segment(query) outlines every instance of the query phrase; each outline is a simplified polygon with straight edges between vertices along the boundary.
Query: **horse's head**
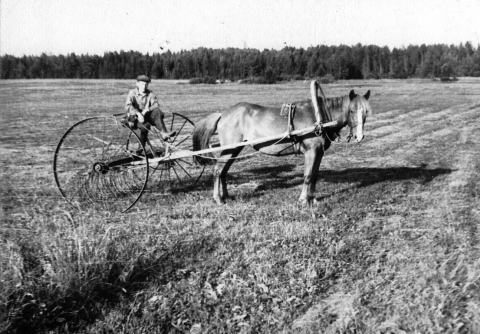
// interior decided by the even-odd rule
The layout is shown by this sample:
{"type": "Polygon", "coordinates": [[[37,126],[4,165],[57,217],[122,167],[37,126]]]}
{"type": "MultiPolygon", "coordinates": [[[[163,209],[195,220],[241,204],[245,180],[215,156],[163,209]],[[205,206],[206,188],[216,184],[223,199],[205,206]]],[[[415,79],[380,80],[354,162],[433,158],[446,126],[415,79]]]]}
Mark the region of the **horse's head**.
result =
{"type": "Polygon", "coordinates": [[[351,90],[349,96],[350,101],[349,103],[348,110],[347,123],[350,128],[351,133],[355,127],[356,131],[355,138],[358,143],[364,138],[363,129],[365,121],[367,116],[372,114],[370,106],[368,101],[370,94],[370,90],[363,96],[355,94],[354,90],[351,90]]]}

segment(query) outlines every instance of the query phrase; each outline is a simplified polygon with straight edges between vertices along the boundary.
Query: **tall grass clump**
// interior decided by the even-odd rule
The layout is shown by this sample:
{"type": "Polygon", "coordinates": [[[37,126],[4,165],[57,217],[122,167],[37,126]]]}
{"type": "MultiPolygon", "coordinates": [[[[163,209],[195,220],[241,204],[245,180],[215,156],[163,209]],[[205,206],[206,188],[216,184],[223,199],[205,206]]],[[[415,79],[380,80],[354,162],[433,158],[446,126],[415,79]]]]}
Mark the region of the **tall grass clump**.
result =
{"type": "MultiPolygon", "coordinates": [[[[57,214],[30,219],[21,229],[12,229],[6,236],[6,242],[2,244],[2,259],[0,263],[0,300],[3,316],[1,329],[14,333],[20,333],[47,330],[60,326],[73,330],[81,328],[101,315],[111,304],[128,297],[152,279],[160,279],[177,265],[177,260],[171,254],[176,254],[183,241],[172,238],[164,239],[154,224],[145,226],[134,218],[116,217],[114,221],[104,217],[93,217],[91,213],[74,217],[67,212],[57,214]]],[[[188,247],[196,247],[194,239],[188,247]]]]}

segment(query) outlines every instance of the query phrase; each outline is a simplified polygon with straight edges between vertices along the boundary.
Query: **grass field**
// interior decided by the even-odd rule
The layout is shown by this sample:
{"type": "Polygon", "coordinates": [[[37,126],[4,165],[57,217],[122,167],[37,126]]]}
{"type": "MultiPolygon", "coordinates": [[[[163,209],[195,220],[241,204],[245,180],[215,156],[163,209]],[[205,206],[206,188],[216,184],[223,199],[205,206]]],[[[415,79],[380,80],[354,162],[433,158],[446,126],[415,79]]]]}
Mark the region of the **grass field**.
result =
{"type": "MultiPolygon", "coordinates": [[[[121,333],[480,333],[480,79],[461,78],[458,82],[447,83],[419,80],[342,81],[322,87],[328,96],[346,95],[352,89],[363,94],[370,88],[373,113],[365,127],[366,139],[360,144],[337,144],[328,150],[320,168],[316,204],[308,209],[297,204],[303,178],[303,156],[280,158],[255,155],[234,163],[229,176],[230,201],[219,207],[212,200],[211,172],[194,190],[172,194],[149,194],[128,214],[98,210],[75,211],[63,201],[55,187],[52,174],[52,155],[60,137],[75,122],[91,115],[108,115],[121,112],[131,81],[67,80],[0,81],[1,125],[0,140],[1,166],[0,287],[0,332],[21,333],[44,332],[121,333]]],[[[181,113],[196,121],[208,114],[242,101],[274,106],[309,98],[308,83],[294,82],[275,85],[191,85],[170,81],[153,81],[151,87],[160,97],[163,111],[181,113]]]]}

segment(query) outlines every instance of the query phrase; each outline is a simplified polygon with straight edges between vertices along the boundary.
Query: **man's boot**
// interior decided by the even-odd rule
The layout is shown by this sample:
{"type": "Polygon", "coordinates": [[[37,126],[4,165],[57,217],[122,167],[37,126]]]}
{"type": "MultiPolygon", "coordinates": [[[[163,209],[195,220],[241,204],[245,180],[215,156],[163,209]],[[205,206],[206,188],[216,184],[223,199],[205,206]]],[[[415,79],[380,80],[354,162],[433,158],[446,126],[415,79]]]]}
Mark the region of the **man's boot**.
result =
{"type": "Polygon", "coordinates": [[[176,135],[176,131],[169,132],[161,131],[160,132],[162,136],[162,139],[166,141],[172,137],[174,137],[176,135]]]}

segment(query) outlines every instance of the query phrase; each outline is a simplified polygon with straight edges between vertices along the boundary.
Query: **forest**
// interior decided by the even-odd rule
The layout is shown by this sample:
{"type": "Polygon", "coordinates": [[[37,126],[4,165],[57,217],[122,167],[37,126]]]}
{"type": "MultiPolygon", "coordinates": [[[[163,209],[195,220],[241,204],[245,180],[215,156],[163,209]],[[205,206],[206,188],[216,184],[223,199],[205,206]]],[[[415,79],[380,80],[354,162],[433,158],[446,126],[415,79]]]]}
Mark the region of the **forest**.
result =
{"type": "Polygon", "coordinates": [[[332,76],[336,79],[427,78],[469,76],[480,77],[480,46],[475,47],[469,42],[449,46],[444,44],[410,46],[402,48],[379,47],[374,45],[332,46],[321,45],[305,48],[286,47],[280,50],[268,49],[260,50],[248,48],[230,48],[222,49],[200,48],[175,52],[169,50],[159,53],[145,54],[135,51],[105,52],[103,56],[95,55],[70,53],[66,55],[55,55],[43,53],[39,56],[29,56],[17,57],[10,55],[0,56],[0,79],[36,79],[59,78],[98,79],[131,79],[142,73],[150,75],[154,79],[187,79],[208,77],[222,80],[235,80],[258,77],[265,78],[269,82],[281,80],[299,79],[332,76]]]}

